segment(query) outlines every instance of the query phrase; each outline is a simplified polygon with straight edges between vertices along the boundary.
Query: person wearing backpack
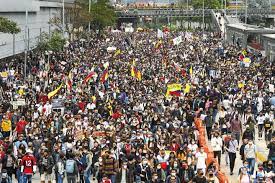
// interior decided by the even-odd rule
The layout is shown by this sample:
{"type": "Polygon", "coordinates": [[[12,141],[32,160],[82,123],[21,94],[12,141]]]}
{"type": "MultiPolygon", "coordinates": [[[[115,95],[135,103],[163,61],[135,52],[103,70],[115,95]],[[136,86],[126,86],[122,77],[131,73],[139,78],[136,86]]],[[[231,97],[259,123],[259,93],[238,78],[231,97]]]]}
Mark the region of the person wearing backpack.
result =
{"type": "Polygon", "coordinates": [[[51,154],[50,155],[48,150],[44,150],[44,151],[41,158],[40,157],[39,166],[40,164],[39,169],[41,176],[41,183],[45,183],[46,181],[47,179],[48,181],[48,183],[51,183],[53,179],[52,174],[53,171],[52,170],[54,166],[54,162],[53,158],[51,154]]]}
{"type": "Polygon", "coordinates": [[[63,153],[60,153],[60,155],[55,166],[56,176],[57,176],[56,180],[57,178],[57,183],[63,183],[64,174],[65,168],[65,157],[63,153]]]}
{"type": "Polygon", "coordinates": [[[76,183],[77,178],[78,174],[78,169],[76,161],[73,159],[74,157],[72,153],[69,153],[68,155],[68,159],[66,161],[65,165],[65,169],[67,176],[67,182],[70,183],[76,183]]]}
{"type": "Polygon", "coordinates": [[[79,182],[81,183],[85,183],[84,178],[84,171],[87,165],[86,161],[86,157],[85,155],[81,153],[77,153],[76,156],[75,160],[76,160],[77,165],[79,174],[79,182]]]}
{"type": "Polygon", "coordinates": [[[15,172],[14,169],[15,171],[14,167],[16,166],[14,166],[16,162],[16,158],[15,157],[12,153],[12,151],[13,150],[9,149],[8,148],[7,153],[2,160],[2,170],[6,170],[7,174],[10,178],[10,179],[12,183],[12,174],[15,172]]]}
{"type": "Polygon", "coordinates": [[[84,173],[84,177],[85,183],[90,183],[91,169],[93,157],[93,154],[88,151],[88,148],[84,148],[82,156],[83,158],[83,162],[85,166],[84,173]]]}

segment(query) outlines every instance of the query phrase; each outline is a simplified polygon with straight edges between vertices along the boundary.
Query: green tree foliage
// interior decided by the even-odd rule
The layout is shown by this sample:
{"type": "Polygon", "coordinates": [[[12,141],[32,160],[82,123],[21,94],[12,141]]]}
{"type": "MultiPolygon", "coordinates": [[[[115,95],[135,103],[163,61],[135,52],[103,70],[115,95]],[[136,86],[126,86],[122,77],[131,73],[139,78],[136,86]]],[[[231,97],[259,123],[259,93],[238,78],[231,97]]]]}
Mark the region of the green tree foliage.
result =
{"type": "Polygon", "coordinates": [[[65,44],[65,40],[59,32],[56,31],[54,31],[50,38],[48,34],[44,33],[41,35],[39,45],[38,43],[37,49],[41,51],[52,51],[57,52],[63,50],[63,48],[65,44]]]}
{"type": "Polygon", "coordinates": [[[110,6],[108,0],[99,0],[96,2],[91,4],[91,11],[90,16],[91,14],[91,20],[92,28],[97,30],[102,31],[105,27],[114,25],[114,24],[116,21],[116,15],[113,7],[110,6]]]}
{"type": "Polygon", "coordinates": [[[64,50],[63,49],[63,48],[65,44],[65,39],[63,39],[62,35],[58,32],[54,32],[49,40],[49,50],[57,52],[58,51],[64,50]]]}
{"type": "Polygon", "coordinates": [[[0,32],[11,34],[16,34],[20,32],[21,31],[19,27],[18,28],[17,23],[10,20],[4,17],[0,17],[0,32]]]}
{"type": "Polygon", "coordinates": [[[203,7],[203,1],[204,1],[204,5],[205,9],[217,9],[221,8],[221,4],[220,0],[194,0],[192,2],[192,4],[195,10],[196,9],[202,9],[203,7]]]}
{"type": "MultiPolygon", "coordinates": [[[[83,29],[83,27],[87,27],[89,22],[90,20],[91,22],[91,17],[88,10],[88,3],[87,5],[88,0],[76,0],[72,6],[66,8],[65,11],[65,33],[66,31],[69,35],[69,39],[73,39],[76,37],[76,33],[79,29],[83,29]]],[[[62,32],[63,29],[62,20],[59,16],[57,16],[50,19],[49,24],[50,24],[56,27],[58,31],[62,32]]]]}

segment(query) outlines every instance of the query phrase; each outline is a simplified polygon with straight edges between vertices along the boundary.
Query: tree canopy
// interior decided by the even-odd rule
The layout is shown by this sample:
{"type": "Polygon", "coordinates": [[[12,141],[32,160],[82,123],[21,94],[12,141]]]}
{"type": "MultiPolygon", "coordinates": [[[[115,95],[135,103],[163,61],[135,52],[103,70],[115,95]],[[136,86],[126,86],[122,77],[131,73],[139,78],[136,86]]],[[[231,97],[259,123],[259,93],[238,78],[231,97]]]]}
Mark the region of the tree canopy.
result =
{"type": "Polygon", "coordinates": [[[98,0],[97,2],[93,3],[92,2],[91,9],[91,14],[90,12],[91,18],[91,22],[94,29],[102,30],[106,27],[108,26],[112,26],[115,23],[116,19],[116,15],[113,7],[110,6],[108,0],[98,0]]]}
{"type": "MultiPolygon", "coordinates": [[[[70,36],[74,37],[78,30],[88,29],[89,21],[91,24],[91,29],[96,30],[103,30],[106,26],[110,26],[114,24],[116,20],[116,15],[113,7],[110,6],[108,0],[97,0],[96,2],[92,1],[91,6],[91,10],[89,13],[89,0],[76,0],[71,8],[66,9],[65,14],[65,30],[70,36]]],[[[51,19],[49,23],[58,27],[59,31],[62,31],[62,21],[59,17],[55,17],[51,19]]]]}
{"type": "Polygon", "coordinates": [[[0,32],[5,33],[12,34],[16,34],[20,32],[21,31],[19,27],[18,27],[16,22],[12,21],[7,18],[3,17],[0,17],[0,32]]]}
{"type": "Polygon", "coordinates": [[[203,1],[204,1],[204,5],[205,9],[219,9],[221,7],[221,3],[220,0],[194,0],[192,2],[193,7],[196,9],[202,9],[203,7],[203,1]]]}
{"type": "Polygon", "coordinates": [[[44,33],[41,35],[39,45],[38,43],[37,49],[41,51],[52,51],[57,52],[62,50],[65,44],[65,39],[63,39],[61,34],[59,33],[61,32],[54,31],[50,38],[48,34],[44,33]]]}

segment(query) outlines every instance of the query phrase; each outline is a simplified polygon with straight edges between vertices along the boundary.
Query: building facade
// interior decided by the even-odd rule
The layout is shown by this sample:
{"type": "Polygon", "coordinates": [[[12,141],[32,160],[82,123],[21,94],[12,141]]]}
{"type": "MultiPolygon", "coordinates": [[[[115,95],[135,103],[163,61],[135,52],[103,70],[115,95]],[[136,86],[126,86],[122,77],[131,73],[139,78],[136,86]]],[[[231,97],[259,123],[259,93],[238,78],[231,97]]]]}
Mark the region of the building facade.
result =
{"type": "MultiPolygon", "coordinates": [[[[36,0],[0,0],[0,16],[5,17],[17,23],[21,30],[21,32],[15,35],[0,33],[0,59],[7,57],[24,52],[25,49],[30,50],[34,48],[37,44],[39,40],[40,36],[43,32],[50,34],[56,28],[49,25],[49,20],[54,17],[62,17],[62,0],[42,0],[44,1],[36,0]]],[[[72,2],[72,0],[65,0],[65,3],[72,2]]]]}

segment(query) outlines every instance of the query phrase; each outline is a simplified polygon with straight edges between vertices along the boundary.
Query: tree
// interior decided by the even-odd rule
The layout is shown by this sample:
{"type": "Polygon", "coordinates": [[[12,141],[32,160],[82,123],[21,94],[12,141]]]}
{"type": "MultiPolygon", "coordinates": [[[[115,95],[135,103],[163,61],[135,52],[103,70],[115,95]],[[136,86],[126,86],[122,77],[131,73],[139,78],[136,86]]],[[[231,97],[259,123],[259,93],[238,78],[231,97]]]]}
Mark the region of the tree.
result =
{"type": "Polygon", "coordinates": [[[203,1],[204,1],[204,5],[205,9],[217,9],[221,8],[221,4],[220,0],[194,0],[192,2],[192,4],[195,10],[196,9],[202,9],[203,7],[203,1]]]}
{"type": "MultiPolygon", "coordinates": [[[[78,30],[82,28],[84,25],[84,27],[88,25],[89,21],[91,21],[91,17],[88,10],[88,7],[85,7],[86,1],[88,0],[76,0],[72,6],[65,9],[65,33],[66,31],[69,35],[70,39],[74,39],[76,30],[78,30]]],[[[59,32],[62,32],[63,28],[61,16],[59,17],[55,16],[57,17],[53,17],[48,23],[56,27],[59,32]]]]}
{"type": "Polygon", "coordinates": [[[37,46],[37,49],[43,52],[46,51],[53,51],[55,52],[62,51],[65,44],[65,40],[60,33],[61,32],[56,31],[52,33],[51,37],[49,37],[49,35],[45,33],[42,34],[40,38],[40,41],[37,46]]]}
{"type": "Polygon", "coordinates": [[[0,17],[0,32],[5,33],[12,34],[16,34],[20,32],[21,31],[19,27],[18,27],[16,22],[10,20],[4,17],[0,17]]]}
{"type": "Polygon", "coordinates": [[[108,0],[98,0],[98,1],[92,4],[91,7],[91,13],[90,13],[92,21],[91,20],[92,27],[93,29],[98,30],[99,30],[99,34],[105,27],[114,25],[117,19],[116,16],[114,9],[109,3],[108,0]]]}

